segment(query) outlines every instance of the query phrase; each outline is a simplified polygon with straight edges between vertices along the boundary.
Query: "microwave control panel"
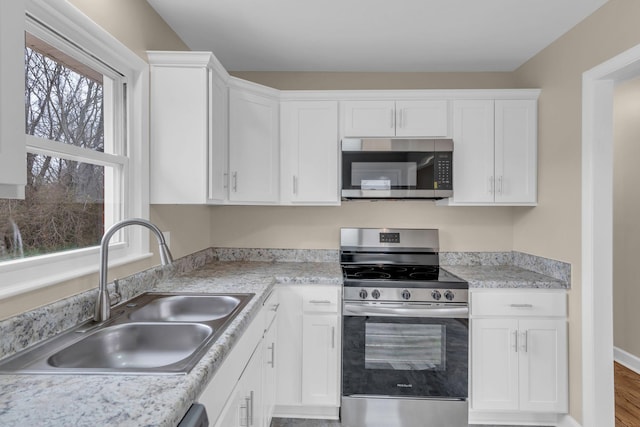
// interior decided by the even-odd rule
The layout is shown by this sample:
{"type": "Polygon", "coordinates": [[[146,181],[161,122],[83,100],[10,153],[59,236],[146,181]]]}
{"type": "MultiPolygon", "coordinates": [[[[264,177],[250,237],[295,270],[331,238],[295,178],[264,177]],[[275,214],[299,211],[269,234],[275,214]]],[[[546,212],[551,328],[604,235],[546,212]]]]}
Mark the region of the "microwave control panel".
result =
{"type": "Polygon", "coordinates": [[[435,154],[434,183],[434,188],[436,189],[447,190],[452,189],[452,153],[448,152],[439,152],[435,154]]]}

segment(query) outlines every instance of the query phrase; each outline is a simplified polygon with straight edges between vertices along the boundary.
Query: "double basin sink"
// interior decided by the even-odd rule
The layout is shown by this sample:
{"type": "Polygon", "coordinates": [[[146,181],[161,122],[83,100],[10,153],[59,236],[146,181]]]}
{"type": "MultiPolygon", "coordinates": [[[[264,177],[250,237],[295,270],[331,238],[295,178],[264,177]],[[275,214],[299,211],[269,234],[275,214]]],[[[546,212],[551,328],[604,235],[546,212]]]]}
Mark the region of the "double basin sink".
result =
{"type": "Polygon", "coordinates": [[[89,321],[69,331],[47,340],[0,363],[0,373],[93,374],[182,374],[190,371],[255,294],[145,293],[112,308],[112,319],[99,325],[89,321]]]}

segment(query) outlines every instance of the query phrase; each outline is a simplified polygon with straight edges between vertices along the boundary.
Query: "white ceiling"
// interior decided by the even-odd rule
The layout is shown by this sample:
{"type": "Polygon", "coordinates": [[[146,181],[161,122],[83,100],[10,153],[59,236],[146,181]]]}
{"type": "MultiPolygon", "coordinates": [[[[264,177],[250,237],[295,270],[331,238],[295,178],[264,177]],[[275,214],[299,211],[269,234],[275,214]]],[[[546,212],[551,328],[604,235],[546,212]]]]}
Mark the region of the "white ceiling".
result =
{"type": "Polygon", "coordinates": [[[432,72],[471,71],[512,71],[518,67],[604,4],[608,0],[147,0],[192,50],[212,51],[227,69],[233,71],[415,71],[432,72]]]}

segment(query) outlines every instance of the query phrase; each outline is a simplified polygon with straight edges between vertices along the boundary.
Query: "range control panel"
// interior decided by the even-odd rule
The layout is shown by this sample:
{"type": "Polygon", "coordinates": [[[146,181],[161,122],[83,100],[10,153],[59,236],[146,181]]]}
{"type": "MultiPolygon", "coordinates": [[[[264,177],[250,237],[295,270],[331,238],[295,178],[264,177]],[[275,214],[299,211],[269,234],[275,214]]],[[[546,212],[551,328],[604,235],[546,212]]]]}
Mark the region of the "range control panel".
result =
{"type": "Polygon", "coordinates": [[[390,288],[358,287],[344,287],[344,300],[357,301],[408,301],[417,302],[468,303],[468,289],[439,289],[417,288],[390,288]]]}

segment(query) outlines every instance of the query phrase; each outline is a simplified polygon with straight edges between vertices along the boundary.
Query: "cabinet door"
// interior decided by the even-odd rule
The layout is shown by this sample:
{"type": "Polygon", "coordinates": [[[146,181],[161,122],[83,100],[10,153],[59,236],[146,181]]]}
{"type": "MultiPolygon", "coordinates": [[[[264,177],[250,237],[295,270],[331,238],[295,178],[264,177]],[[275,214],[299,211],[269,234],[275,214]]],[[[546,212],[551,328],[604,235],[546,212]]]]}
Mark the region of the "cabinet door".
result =
{"type": "Polygon", "coordinates": [[[494,100],[460,100],[453,103],[453,125],[454,155],[453,183],[454,191],[453,198],[455,203],[490,203],[494,201],[494,100]]]}
{"type": "Polygon", "coordinates": [[[302,348],[302,403],[309,405],[338,405],[338,382],[339,372],[338,359],[339,338],[338,323],[338,316],[334,314],[305,314],[303,321],[302,348]]]}
{"type": "Polygon", "coordinates": [[[471,407],[476,410],[518,410],[518,351],[517,344],[518,322],[512,319],[472,319],[471,327],[471,407]]]}
{"type": "Polygon", "coordinates": [[[535,203],[537,199],[537,100],[496,100],[495,105],[495,168],[496,184],[495,201],[505,203],[535,203]]]}
{"type": "Polygon", "coordinates": [[[363,137],[374,137],[395,136],[395,101],[346,101],[342,103],[343,112],[344,132],[344,136],[363,137]]]}
{"type": "Polygon", "coordinates": [[[203,204],[207,197],[207,176],[208,162],[207,157],[208,135],[208,71],[206,66],[191,67],[179,66],[152,65],[151,69],[150,152],[150,202],[158,204],[203,204]]]}
{"type": "Polygon", "coordinates": [[[302,296],[300,290],[301,286],[281,286],[278,290],[278,295],[280,306],[276,320],[278,329],[277,352],[279,366],[287,367],[279,370],[276,382],[276,405],[281,406],[293,406],[301,404],[302,362],[302,296]]]}
{"type": "MultiPolygon", "coordinates": [[[[245,398],[243,394],[243,384],[238,383],[231,393],[231,394],[219,417],[213,425],[215,427],[238,427],[247,425],[247,407],[245,398]]],[[[212,416],[214,414],[208,414],[208,416],[212,416]]]]}
{"type": "Polygon", "coordinates": [[[269,427],[265,425],[263,406],[262,377],[263,355],[262,346],[258,346],[241,377],[240,381],[243,385],[243,395],[245,400],[247,419],[247,427],[269,427]]]}
{"type": "Polygon", "coordinates": [[[428,101],[396,101],[396,136],[411,137],[445,137],[449,135],[448,110],[448,101],[444,100],[430,100],[428,101]]]}
{"type": "Polygon", "coordinates": [[[210,202],[215,203],[221,203],[227,200],[228,194],[228,148],[229,144],[228,137],[228,89],[225,82],[220,78],[216,72],[210,71],[210,102],[211,114],[209,114],[211,139],[209,153],[209,190],[208,197],[210,202]]]}
{"type": "Polygon", "coordinates": [[[281,108],[282,160],[282,201],[287,202],[307,204],[339,203],[338,172],[339,146],[338,133],[338,103],[334,101],[301,101],[299,102],[282,102],[281,108]]]}
{"type": "Polygon", "coordinates": [[[519,321],[519,350],[520,358],[519,362],[520,380],[520,411],[563,413],[568,411],[568,381],[567,326],[565,319],[528,319],[519,321]]]}
{"type": "Polygon", "coordinates": [[[279,161],[278,102],[274,99],[239,89],[230,88],[229,167],[231,178],[229,200],[237,202],[276,203],[279,197],[279,161]]]}
{"type": "Polygon", "coordinates": [[[263,414],[264,424],[266,427],[270,426],[271,420],[274,410],[276,399],[276,391],[277,369],[279,362],[276,344],[277,338],[277,319],[275,319],[268,328],[265,334],[263,342],[263,398],[263,414]]]}

